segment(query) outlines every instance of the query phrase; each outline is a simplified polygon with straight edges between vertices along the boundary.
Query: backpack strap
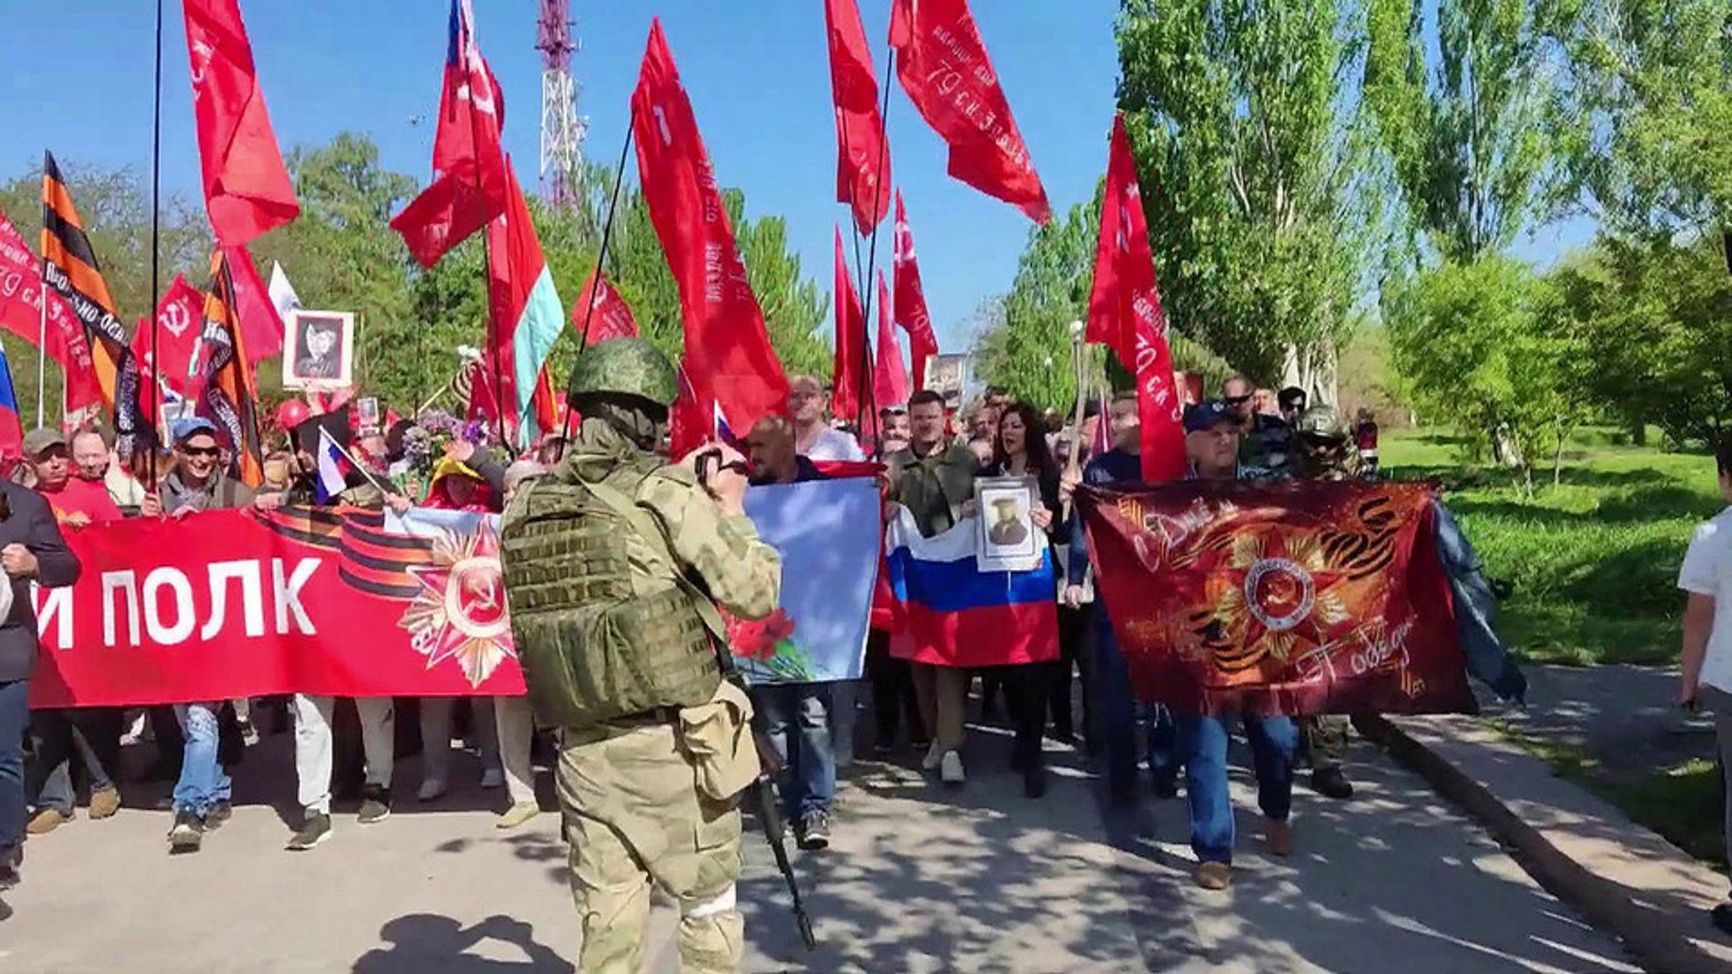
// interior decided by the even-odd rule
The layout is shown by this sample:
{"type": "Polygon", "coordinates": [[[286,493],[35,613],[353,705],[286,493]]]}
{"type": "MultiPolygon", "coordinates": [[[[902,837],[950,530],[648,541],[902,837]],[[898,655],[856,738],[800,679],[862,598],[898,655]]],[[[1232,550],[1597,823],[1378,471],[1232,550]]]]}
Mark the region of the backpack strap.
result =
{"type": "Polygon", "coordinates": [[[598,500],[632,525],[644,539],[654,560],[674,578],[676,582],[691,598],[700,617],[711,634],[721,645],[727,645],[728,641],[726,624],[710,597],[701,592],[682,569],[672,553],[670,545],[658,518],[619,489],[602,481],[590,482],[584,484],[598,500]]]}

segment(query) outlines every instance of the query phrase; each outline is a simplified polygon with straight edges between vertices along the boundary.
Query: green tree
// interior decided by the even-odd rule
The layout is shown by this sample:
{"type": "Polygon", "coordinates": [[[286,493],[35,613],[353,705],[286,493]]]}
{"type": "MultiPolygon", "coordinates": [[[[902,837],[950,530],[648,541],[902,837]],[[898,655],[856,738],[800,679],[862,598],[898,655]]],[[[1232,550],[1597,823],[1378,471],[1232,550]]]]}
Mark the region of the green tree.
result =
{"type": "Polygon", "coordinates": [[[1275,4],[1247,0],[1127,0],[1117,24],[1121,77],[1119,96],[1136,147],[1150,232],[1169,322],[1181,334],[1199,341],[1260,382],[1301,384],[1332,402],[1334,346],[1367,282],[1365,257],[1378,220],[1369,192],[1376,175],[1357,94],[1363,63],[1363,14],[1356,0],[1296,0],[1275,4]]]}
{"type": "Polygon", "coordinates": [[[1391,290],[1389,335],[1397,366],[1408,384],[1417,408],[1427,420],[1442,420],[1469,434],[1493,433],[1490,442],[1501,460],[1518,471],[1531,491],[1534,459],[1544,456],[1554,460],[1554,478],[1564,442],[1583,416],[1576,368],[1582,350],[1567,332],[1554,327],[1553,296],[1528,264],[1495,254],[1468,264],[1446,263],[1391,290]]]}

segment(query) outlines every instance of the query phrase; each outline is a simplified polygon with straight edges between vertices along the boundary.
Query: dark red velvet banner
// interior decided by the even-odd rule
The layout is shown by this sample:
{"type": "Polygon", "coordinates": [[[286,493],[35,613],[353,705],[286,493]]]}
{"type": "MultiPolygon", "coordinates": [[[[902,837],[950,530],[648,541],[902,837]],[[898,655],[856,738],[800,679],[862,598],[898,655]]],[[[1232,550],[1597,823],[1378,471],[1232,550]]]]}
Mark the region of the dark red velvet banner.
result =
{"type": "Polygon", "coordinates": [[[1474,707],[1456,634],[1450,591],[1436,548],[1433,492],[1427,485],[1350,482],[1216,483],[1190,481],[1128,491],[1080,489],[1077,501],[1086,523],[1097,582],[1139,696],[1189,714],[1238,710],[1266,714],[1471,712],[1474,707]]]}

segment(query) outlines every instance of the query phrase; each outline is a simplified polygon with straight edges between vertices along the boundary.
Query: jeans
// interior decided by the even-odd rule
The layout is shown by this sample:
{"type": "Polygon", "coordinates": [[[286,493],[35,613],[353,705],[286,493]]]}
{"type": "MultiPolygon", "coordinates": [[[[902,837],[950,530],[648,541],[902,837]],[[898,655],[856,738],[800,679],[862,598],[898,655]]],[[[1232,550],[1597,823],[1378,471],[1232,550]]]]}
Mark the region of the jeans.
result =
{"type": "Polygon", "coordinates": [[[218,714],[221,703],[194,703],[176,705],[175,710],[185,737],[185,744],[181,772],[173,793],[175,812],[188,811],[203,816],[215,806],[230,801],[231,781],[220,761],[220,730],[218,714]]]}
{"type": "Polygon", "coordinates": [[[28,680],[0,682],[0,853],[7,852],[24,841],[26,816],[24,778],[23,743],[29,720],[28,680]]]}
{"type": "Polygon", "coordinates": [[[39,709],[31,714],[31,732],[36,746],[29,785],[36,795],[37,810],[53,809],[70,816],[75,804],[75,789],[70,758],[76,753],[85,769],[92,794],[114,788],[113,772],[118,768],[123,712],[115,708],[39,709]]]}
{"type": "MultiPolygon", "coordinates": [[[[1127,662],[1120,651],[1103,603],[1098,598],[1094,604],[1095,680],[1095,705],[1100,734],[1105,746],[1109,784],[1115,789],[1128,789],[1134,783],[1137,771],[1136,726],[1138,706],[1133,696],[1127,662]]],[[[1176,782],[1179,764],[1175,749],[1175,725],[1170,711],[1163,705],[1151,704],[1146,707],[1149,765],[1153,779],[1164,785],[1176,782]]]]}
{"type": "MultiPolygon", "coordinates": [[[[332,697],[295,694],[292,703],[295,737],[295,763],[298,785],[298,802],[306,811],[329,815],[333,764],[333,744],[332,723],[336,700],[332,697]]],[[[355,702],[362,729],[362,740],[366,758],[366,783],[389,790],[394,766],[394,718],[392,697],[379,698],[357,698],[355,702]]]]}
{"type": "MultiPolygon", "coordinates": [[[[1226,722],[1232,715],[1214,716],[1185,715],[1177,719],[1178,740],[1186,765],[1187,796],[1190,810],[1192,848],[1200,862],[1231,863],[1235,837],[1235,819],[1228,788],[1227,755],[1230,737],[1226,722]]],[[[1285,822],[1291,810],[1294,753],[1298,743],[1298,727],[1289,717],[1259,717],[1247,714],[1241,717],[1250,745],[1259,788],[1258,804],[1266,819],[1285,822]]]]}
{"type": "Polygon", "coordinates": [[[784,766],[779,785],[785,819],[796,822],[815,812],[828,813],[834,795],[836,767],[827,717],[833,683],[811,683],[762,686],[753,689],[753,697],[764,715],[766,732],[784,766]]]}

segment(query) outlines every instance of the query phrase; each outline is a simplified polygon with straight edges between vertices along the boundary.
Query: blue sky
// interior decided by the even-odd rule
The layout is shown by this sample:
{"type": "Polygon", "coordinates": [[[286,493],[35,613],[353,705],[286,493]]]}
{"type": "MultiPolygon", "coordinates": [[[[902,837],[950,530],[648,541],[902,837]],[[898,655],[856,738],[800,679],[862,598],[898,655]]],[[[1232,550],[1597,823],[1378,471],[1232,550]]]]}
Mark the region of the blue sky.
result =
{"type": "MultiPolygon", "coordinates": [[[[572,1],[581,47],[572,64],[590,126],[585,155],[611,164],[617,159],[651,13],[660,14],[722,185],[744,189],[750,214],[782,213],[808,273],[827,291],[831,278],[833,225],[847,216],[834,199],[835,147],[822,0],[661,0],[651,3],[572,1]]],[[[409,124],[437,107],[448,0],[241,0],[277,135],[284,146],[323,141],[342,130],[366,131],[379,143],[384,166],[428,178],[432,128],[409,124]]],[[[153,15],[150,0],[0,0],[0,99],[7,137],[0,145],[0,178],[28,169],[47,145],[61,161],[149,168],[153,15]]],[[[1056,212],[1089,198],[1104,165],[1118,69],[1112,34],[1115,0],[975,0],[974,13],[1056,212]]],[[[963,324],[984,297],[1007,291],[1031,224],[1020,213],[945,176],[945,151],[897,87],[888,118],[894,179],[905,194],[933,317],[946,351],[961,350],[968,337],[963,324]]],[[[507,143],[526,189],[536,183],[540,89],[534,0],[475,0],[478,39],[507,95],[507,143]]],[[[198,172],[180,3],[168,0],[164,10],[164,188],[197,198],[198,172]]],[[[1561,248],[1587,239],[1585,225],[1543,231],[1517,247],[1520,255],[1546,263],[1561,248]]],[[[889,0],[861,0],[862,18],[881,73],[889,0]]],[[[889,221],[880,233],[880,265],[889,247],[889,221]]]]}

